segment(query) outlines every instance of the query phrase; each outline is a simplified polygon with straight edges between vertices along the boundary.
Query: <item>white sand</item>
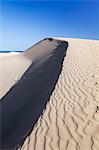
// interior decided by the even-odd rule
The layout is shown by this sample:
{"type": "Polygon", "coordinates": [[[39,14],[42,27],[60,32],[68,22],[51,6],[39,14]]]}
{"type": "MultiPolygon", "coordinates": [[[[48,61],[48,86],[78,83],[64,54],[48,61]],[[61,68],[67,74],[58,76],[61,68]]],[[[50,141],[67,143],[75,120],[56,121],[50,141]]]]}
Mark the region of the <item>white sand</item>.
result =
{"type": "Polygon", "coordinates": [[[99,150],[99,41],[91,40],[69,39],[63,39],[69,41],[69,47],[63,64],[63,68],[58,81],[49,101],[43,114],[39,119],[33,130],[30,135],[26,139],[21,149],[24,150],[99,150]]]}

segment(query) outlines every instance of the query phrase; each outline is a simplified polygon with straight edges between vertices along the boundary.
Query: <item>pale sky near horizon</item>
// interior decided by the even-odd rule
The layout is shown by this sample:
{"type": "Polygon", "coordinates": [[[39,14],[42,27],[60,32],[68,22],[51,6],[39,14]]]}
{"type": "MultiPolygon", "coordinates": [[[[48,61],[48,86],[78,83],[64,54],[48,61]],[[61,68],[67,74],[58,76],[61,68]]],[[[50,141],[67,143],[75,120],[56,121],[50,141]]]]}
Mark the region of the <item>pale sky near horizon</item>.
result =
{"type": "Polygon", "coordinates": [[[74,0],[70,1],[64,0],[59,0],[41,1],[43,0],[38,1],[30,0],[32,1],[21,0],[15,1],[17,0],[1,0],[0,3],[0,7],[1,13],[0,18],[0,28],[1,32],[0,41],[0,50],[3,51],[11,50],[16,51],[22,51],[27,49],[40,40],[47,37],[60,37],[73,38],[92,39],[99,39],[99,1],[97,0],[88,0],[84,1],[80,0],[74,0]]]}

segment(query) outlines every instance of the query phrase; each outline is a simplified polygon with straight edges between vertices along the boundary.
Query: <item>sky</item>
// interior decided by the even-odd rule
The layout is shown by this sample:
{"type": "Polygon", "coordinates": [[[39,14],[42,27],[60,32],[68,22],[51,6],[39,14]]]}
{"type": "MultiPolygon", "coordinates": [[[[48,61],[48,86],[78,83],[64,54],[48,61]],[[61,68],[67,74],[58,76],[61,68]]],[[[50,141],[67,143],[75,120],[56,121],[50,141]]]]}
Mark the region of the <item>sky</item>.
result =
{"type": "Polygon", "coordinates": [[[0,50],[3,51],[11,50],[12,51],[23,51],[25,50],[44,38],[49,37],[61,37],[72,38],[91,39],[99,39],[99,1],[97,0],[48,0],[44,1],[40,0],[35,0],[37,1],[31,0],[0,0],[0,50]]]}

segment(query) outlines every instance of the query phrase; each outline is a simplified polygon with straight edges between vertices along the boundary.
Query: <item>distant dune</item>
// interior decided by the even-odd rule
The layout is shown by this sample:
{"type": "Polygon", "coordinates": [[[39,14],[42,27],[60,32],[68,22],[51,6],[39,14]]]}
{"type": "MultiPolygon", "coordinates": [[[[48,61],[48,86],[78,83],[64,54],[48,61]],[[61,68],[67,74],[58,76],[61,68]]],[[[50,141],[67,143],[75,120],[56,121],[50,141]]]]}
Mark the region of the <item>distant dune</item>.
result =
{"type": "MultiPolygon", "coordinates": [[[[0,51],[0,58],[4,57],[3,58],[6,56],[8,57],[8,56],[20,54],[20,52],[5,52],[5,53],[0,51]]],[[[1,60],[0,59],[0,61],[1,61],[1,60]]]]}
{"type": "Polygon", "coordinates": [[[51,39],[52,38],[43,40],[29,49],[22,53],[14,55],[3,57],[0,58],[1,77],[0,78],[2,84],[0,86],[0,96],[2,97],[0,105],[1,116],[1,149],[12,149],[16,148],[22,150],[99,150],[99,41],[93,40],[87,40],[63,38],[59,38],[51,39]]]}

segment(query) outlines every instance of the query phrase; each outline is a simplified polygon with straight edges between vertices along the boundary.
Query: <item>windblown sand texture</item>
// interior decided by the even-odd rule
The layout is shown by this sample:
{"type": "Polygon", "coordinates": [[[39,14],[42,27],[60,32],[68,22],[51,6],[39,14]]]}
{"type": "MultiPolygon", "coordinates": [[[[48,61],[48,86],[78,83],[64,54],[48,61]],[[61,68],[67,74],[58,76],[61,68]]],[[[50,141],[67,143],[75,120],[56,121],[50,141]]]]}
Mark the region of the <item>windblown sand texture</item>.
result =
{"type": "Polygon", "coordinates": [[[39,42],[39,43],[22,53],[6,54],[0,54],[0,95],[1,101],[0,105],[1,119],[1,135],[3,135],[2,140],[2,150],[11,150],[16,148],[20,150],[99,150],[99,41],[93,40],[70,39],[68,38],[55,38],[54,40],[50,40],[46,39],[39,42]]]}
{"type": "MultiPolygon", "coordinates": [[[[4,62],[4,68],[8,66],[5,71],[6,75],[1,79],[6,82],[2,82],[3,88],[4,90],[8,81],[10,83],[7,89],[8,92],[3,96],[0,102],[0,113],[1,111],[0,120],[1,120],[0,129],[2,129],[0,133],[1,137],[1,141],[0,148],[3,149],[15,149],[23,142],[25,138],[30,132],[32,128],[35,124],[42,113],[42,112],[46,105],[54,89],[57,82],[62,69],[63,60],[66,55],[66,51],[68,46],[68,42],[59,40],[49,39],[44,39],[24,52],[20,54],[17,57],[16,55],[9,59],[8,58],[10,57],[6,57],[7,63],[6,61],[6,66],[4,62]],[[16,74],[19,80],[13,85],[12,82],[16,79],[16,74]],[[7,69],[8,69],[8,73],[9,75],[8,77],[7,74],[7,69]],[[9,67],[8,63],[9,64],[13,66],[9,67]],[[13,73],[13,77],[10,76],[10,74],[12,75],[13,73]],[[15,68],[14,71],[12,68],[15,68]],[[20,62],[21,59],[21,64],[20,62]]],[[[0,70],[3,72],[5,70],[0,70]]],[[[3,68],[3,64],[2,67],[3,68]]]]}
{"type": "Polygon", "coordinates": [[[99,41],[91,40],[69,39],[60,39],[68,41],[69,45],[66,56],[63,63],[62,71],[60,75],[57,83],[48,103],[47,104],[45,109],[42,114],[39,118],[37,122],[32,131],[23,144],[19,149],[24,150],[99,150],[99,41]]]}

